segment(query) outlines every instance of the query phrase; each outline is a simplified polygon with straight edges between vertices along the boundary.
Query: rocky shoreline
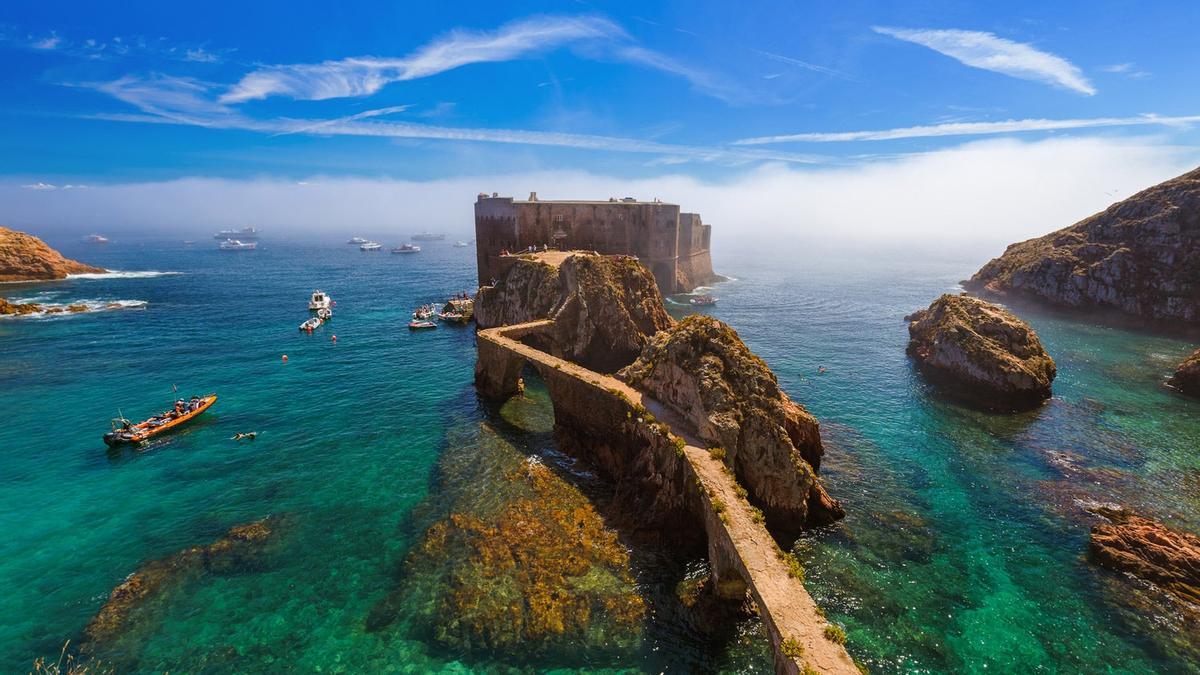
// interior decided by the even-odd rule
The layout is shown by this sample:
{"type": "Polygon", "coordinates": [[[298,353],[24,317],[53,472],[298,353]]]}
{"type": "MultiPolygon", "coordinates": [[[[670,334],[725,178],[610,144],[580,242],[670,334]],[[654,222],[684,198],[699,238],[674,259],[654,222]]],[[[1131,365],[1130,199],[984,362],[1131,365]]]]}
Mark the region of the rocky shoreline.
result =
{"type": "Polygon", "coordinates": [[[69,274],[105,273],[104,269],[68,259],[36,237],[4,227],[0,227],[0,282],[40,281],[65,279],[69,274]]]}

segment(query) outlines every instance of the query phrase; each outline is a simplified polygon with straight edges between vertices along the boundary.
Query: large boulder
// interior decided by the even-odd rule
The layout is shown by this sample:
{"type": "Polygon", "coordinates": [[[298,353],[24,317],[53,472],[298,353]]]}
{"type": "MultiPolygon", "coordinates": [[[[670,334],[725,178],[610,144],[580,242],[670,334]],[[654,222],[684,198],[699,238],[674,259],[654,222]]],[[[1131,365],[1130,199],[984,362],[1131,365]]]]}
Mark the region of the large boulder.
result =
{"type": "Polygon", "coordinates": [[[634,363],[620,371],[619,376],[685,418],[694,427],[700,439],[715,448],[748,491],[750,499],[762,508],[772,526],[782,530],[793,530],[827,523],[845,516],[841,505],[827,494],[816,476],[823,450],[817,420],[779,388],[776,378],[764,361],[750,351],[731,327],[710,317],[692,315],[656,335],[634,363]]]}
{"type": "Polygon", "coordinates": [[[1029,325],[1001,307],[966,295],[943,294],[927,308],[908,316],[910,340],[907,350],[923,371],[953,394],[985,408],[999,410],[1018,410],[1034,408],[1050,397],[1056,366],[1029,325]]]}
{"type": "Polygon", "coordinates": [[[69,274],[92,273],[101,273],[106,270],[68,259],[36,237],[0,226],[0,282],[21,281],[52,280],[66,278],[69,274]]]}
{"type": "Polygon", "coordinates": [[[668,327],[672,323],[653,275],[635,259],[627,256],[604,256],[586,253],[551,252],[526,256],[516,260],[506,274],[494,285],[481,288],[476,300],[475,317],[480,328],[519,324],[541,319],[554,319],[554,327],[542,336],[546,343],[537,345],[558,356],[600,372],[612,372],[634,360],[653,334],[668,327]]]}
{"type": "Polygon", "coordinates": [[[1168,381],[1168,385],[1187,395],[1200,397],[1200,349],[1193,353],[1178,366],[1174,374],[1168,381]]]}
{"type": "Polygon", "coordinates": [[[0,316],[9,315],[22,315],[36,313],[42,311],[42,307],[34,303],[12,303],[3,298],[0,298],[0,316]]]}
{"type": "Polygon", "coordinates": [[[1111,570],[1124,573],[1152,583],[1180,599],[1193,605],[1200,605],[1200,536],[1171,529],[1161,523],[1129,513],[1120,508],[1105,508],[1093,511],[1110,521],[1095,526],[1091,529],[1089,556],[1094,563],[1111,570]]]}
{"type": "Polygon", "coordinates": [[[1015,295],[1070,308],[1112,310],[1147,320],[1200,323],[1200,168],[1143,191],[1069,227],[1036,239],[1010,245],[1002,256],[989,262],[964,284],[968,290],[999,295],[1015,295]]]}

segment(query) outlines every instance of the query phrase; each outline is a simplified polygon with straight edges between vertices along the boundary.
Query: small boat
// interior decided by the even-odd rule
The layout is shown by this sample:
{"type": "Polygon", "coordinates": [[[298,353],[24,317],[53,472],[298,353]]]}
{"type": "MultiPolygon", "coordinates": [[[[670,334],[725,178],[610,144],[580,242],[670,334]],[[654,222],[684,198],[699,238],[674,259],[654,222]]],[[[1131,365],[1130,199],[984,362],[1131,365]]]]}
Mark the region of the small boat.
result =
{"type": "Polygon", "coordinates": [[[242,242],[241,240],[233,239],[226,239],[225,241],[219,244],[219,249],[227,251],[255,250],[257,246],[257,242],[242,242]]]}
{"type": "Polygon", "coordinates": [[[417,320],[415,319],[407,324],[410,330],[421,330],[436,329],[437,324],[428,320],[417,320]]]}
{"type": "Polygon", "coordinates": [[[454,242],[453,247],[458,248],[463,248],[468,247],[468,243],[460,240],[459,241],[454,242]]]}
{"type": "Polygon", "coordinates": [[[351,238],[347,243],[353,245],[359,245],[363,244],[368,243],[368,240],[364,238],[355,236],[351,238]]]}
{"type": "Polygon", "coordinates": [[[380,243],[374,242],[366,242],[359,246],[360,250],[365,252],[370,251],[377,251],[381,250],[382,246],[380,243]]]}
{"type": "Polygon", "coordinates": [[[209,394],[204,396],[193,396],[190,403],[184,403],[182,399],[176,402],[176,409],[159,414],[143,422],[135,424],[124,418],[113,419],[111,423],[112,430],[102,437],[107,446],[113,447],[124,444],[139,444],[154,436],[164,433],[180,426],[206,411],[217,401],[217,395],[209,394]]]}
{"type": "Polygon", "coordinates": [[[84,240],[86,243],[99,244],[105,244],[109,243],[109,239],[101,235],[97,234],[92,234],[85,237],[84,240]]]}
{"type": "Polygon", "coordinates": [[[298,326],[300,331],[309,331],[314,330],[322,325],[323,321],[317,317],[311,317],[298,326]]]}
{"type": "Polygon", "coordinates": [[[404,244],[397,247],[392,248],[391,252],[395,254],[406,253],[413,253],[420,252],[421,248],[418,246],[410,244],[404,244]]]}
{"type": "Polygon", "coordinates": [[[715,296],[705,294],[707,295],[703,295],[695,296],[689,299],[690,304],[694,306],[711,306],[717,304],[718,300],[715,296]]]}
{"type": "Polygon", "coordinates": [[[319,290],[313,290],[308,307],[309,311],[314,311],[331,308],[332,303],[331,297],[319,290]]]}
{"type": "Polygon", "coordinates": [[[466,324],[470,322],[472,316],[458,311],[451,310],[449,311],[444,311],[437,315],[439,319],[446,322],[466,324]]]}
{"type": "Polygon", "coordinates": [[[462,297],[461,295],[447,301],[442,308],[442,312],[438,314],[439,318],[445,321],[461,323],[467,323],[472,320],[474,312],[474,300],[468,297],[462,297]]]}
{"type": "Polygon", "coordinates": [[[322,321],[328,321],[332,319],[332,312],[331,308],[326,307],[318,309],[316,313],[316,317],[322,321]]]}
{"type": "Polygon", "coordinates": [[[428,231],[423,232],[412,235],[412,240],[417,241],[441,241],[445,239],[445,235],[432,233],[428,231]]]}
{"type": "Polygon", "coordinates": [[[239,230],[231,229],[222,230],[214,235],[214,239],[221,240],[233,239],[238,240],[254,240],[259,239],[260,231],[253,227],[247,227],[239,230]]]}
{"type": "Polygon", "coordinates": [[[183,240],[183,245],[187,246],[191,246],[195,244],[195,241],[191,240],[185,240],[184,242],[183,240]]]}
{"type": "Polygon", "coordinates": [[[428,305],[425,305],[415,310],[412,315],[413,319],[422,321],[431,319],[435,316],[435,311],[433,307],[428,305]]]}

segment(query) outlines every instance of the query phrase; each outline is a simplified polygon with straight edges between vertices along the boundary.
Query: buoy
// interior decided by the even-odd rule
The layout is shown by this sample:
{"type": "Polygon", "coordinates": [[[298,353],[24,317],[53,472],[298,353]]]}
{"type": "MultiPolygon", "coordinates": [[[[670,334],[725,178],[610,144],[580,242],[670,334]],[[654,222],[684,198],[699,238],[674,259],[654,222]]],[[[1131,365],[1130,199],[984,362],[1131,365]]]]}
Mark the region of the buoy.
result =
{"type": "Polygon", "coordinates": [[[288,361],[288,357],[285,353],[283,356],[282,354],[282,362],[286,362],[285,363],[288,361]]]}
{"type": "Polygon", "coordinates": [[[332,342],[336,343],[337,341],[337,337],[336,335],[332,335],[331,340],[332,342]]]}

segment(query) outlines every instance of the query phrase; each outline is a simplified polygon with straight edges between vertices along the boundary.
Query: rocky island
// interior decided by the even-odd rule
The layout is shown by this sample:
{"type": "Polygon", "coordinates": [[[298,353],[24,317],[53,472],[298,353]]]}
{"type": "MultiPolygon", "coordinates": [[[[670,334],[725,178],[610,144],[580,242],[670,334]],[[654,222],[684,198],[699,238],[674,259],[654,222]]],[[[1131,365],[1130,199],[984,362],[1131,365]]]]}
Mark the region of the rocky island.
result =
{"type": "Polygon", "coordinates": [[[57,280],[66,278],[69,274],[102,273],[107,270],[68,259],[36,237],[4,227],[0,227],[0,282],[57,280]]]}
{"type": "Polygon", "coordinates": [[[858,672],[841,642],[801,583],[804,574],[789,551],[795,532],[842,518],[843,508],[822,487],[817,473],[823,452],[817,420],[783,394],[769,368],[747,348],[733,329],[710,317],[692,316],[676,323],[667,316],[660,291],[661,279],[630,256],[546,252],[510,257],[502,277],[481,288],[475,305],[480,324],[475,382],[483,397],[501,401],[522,392],[522,372],[531,365],[546,383],[554,410],[554,438],[559,449],[583,461],[613,486],[617,523],[632,536],[655,536],[686,550],[707,547],[713,592],[734,601],[753,598],[772,642],[777,672],[799,673],[803,667],[823,672],[858,672]],[[603,336],[599,341],[581,333],[595,331],[603,336]]]}
{"type": "Polygon", "coordinates": [[[1181,322],[1194,325],[1200,323],[1200,168],[1143,191],[1069,227],[1044,236],[1009,246],[1003,255],[988,263],[963,285],[972,292],[1027,298],[1054,306],[1080,310],[1105,311],[1154,322],[1181,322]]]}
{"type": "Polygon", "coordinates": [[[1200,349],[1194,352],[1179,365],[1173,375],[1167,382],[1167,384],[1182,393],[1194,397],[1200,397],[1200,349]]]}
{"type": "Polygon", "coordinates": [[[1036,407],[1051,396],[1051,384],[1056,374],[1056,366],[1029,325],[1001,307],[966,295],[943,294],[926,309],[918,311],[908,317],[910,340],[907,350],[923,372],[957,396],[988,409],[1003,410],[1022,410],[1036,407]]]}

